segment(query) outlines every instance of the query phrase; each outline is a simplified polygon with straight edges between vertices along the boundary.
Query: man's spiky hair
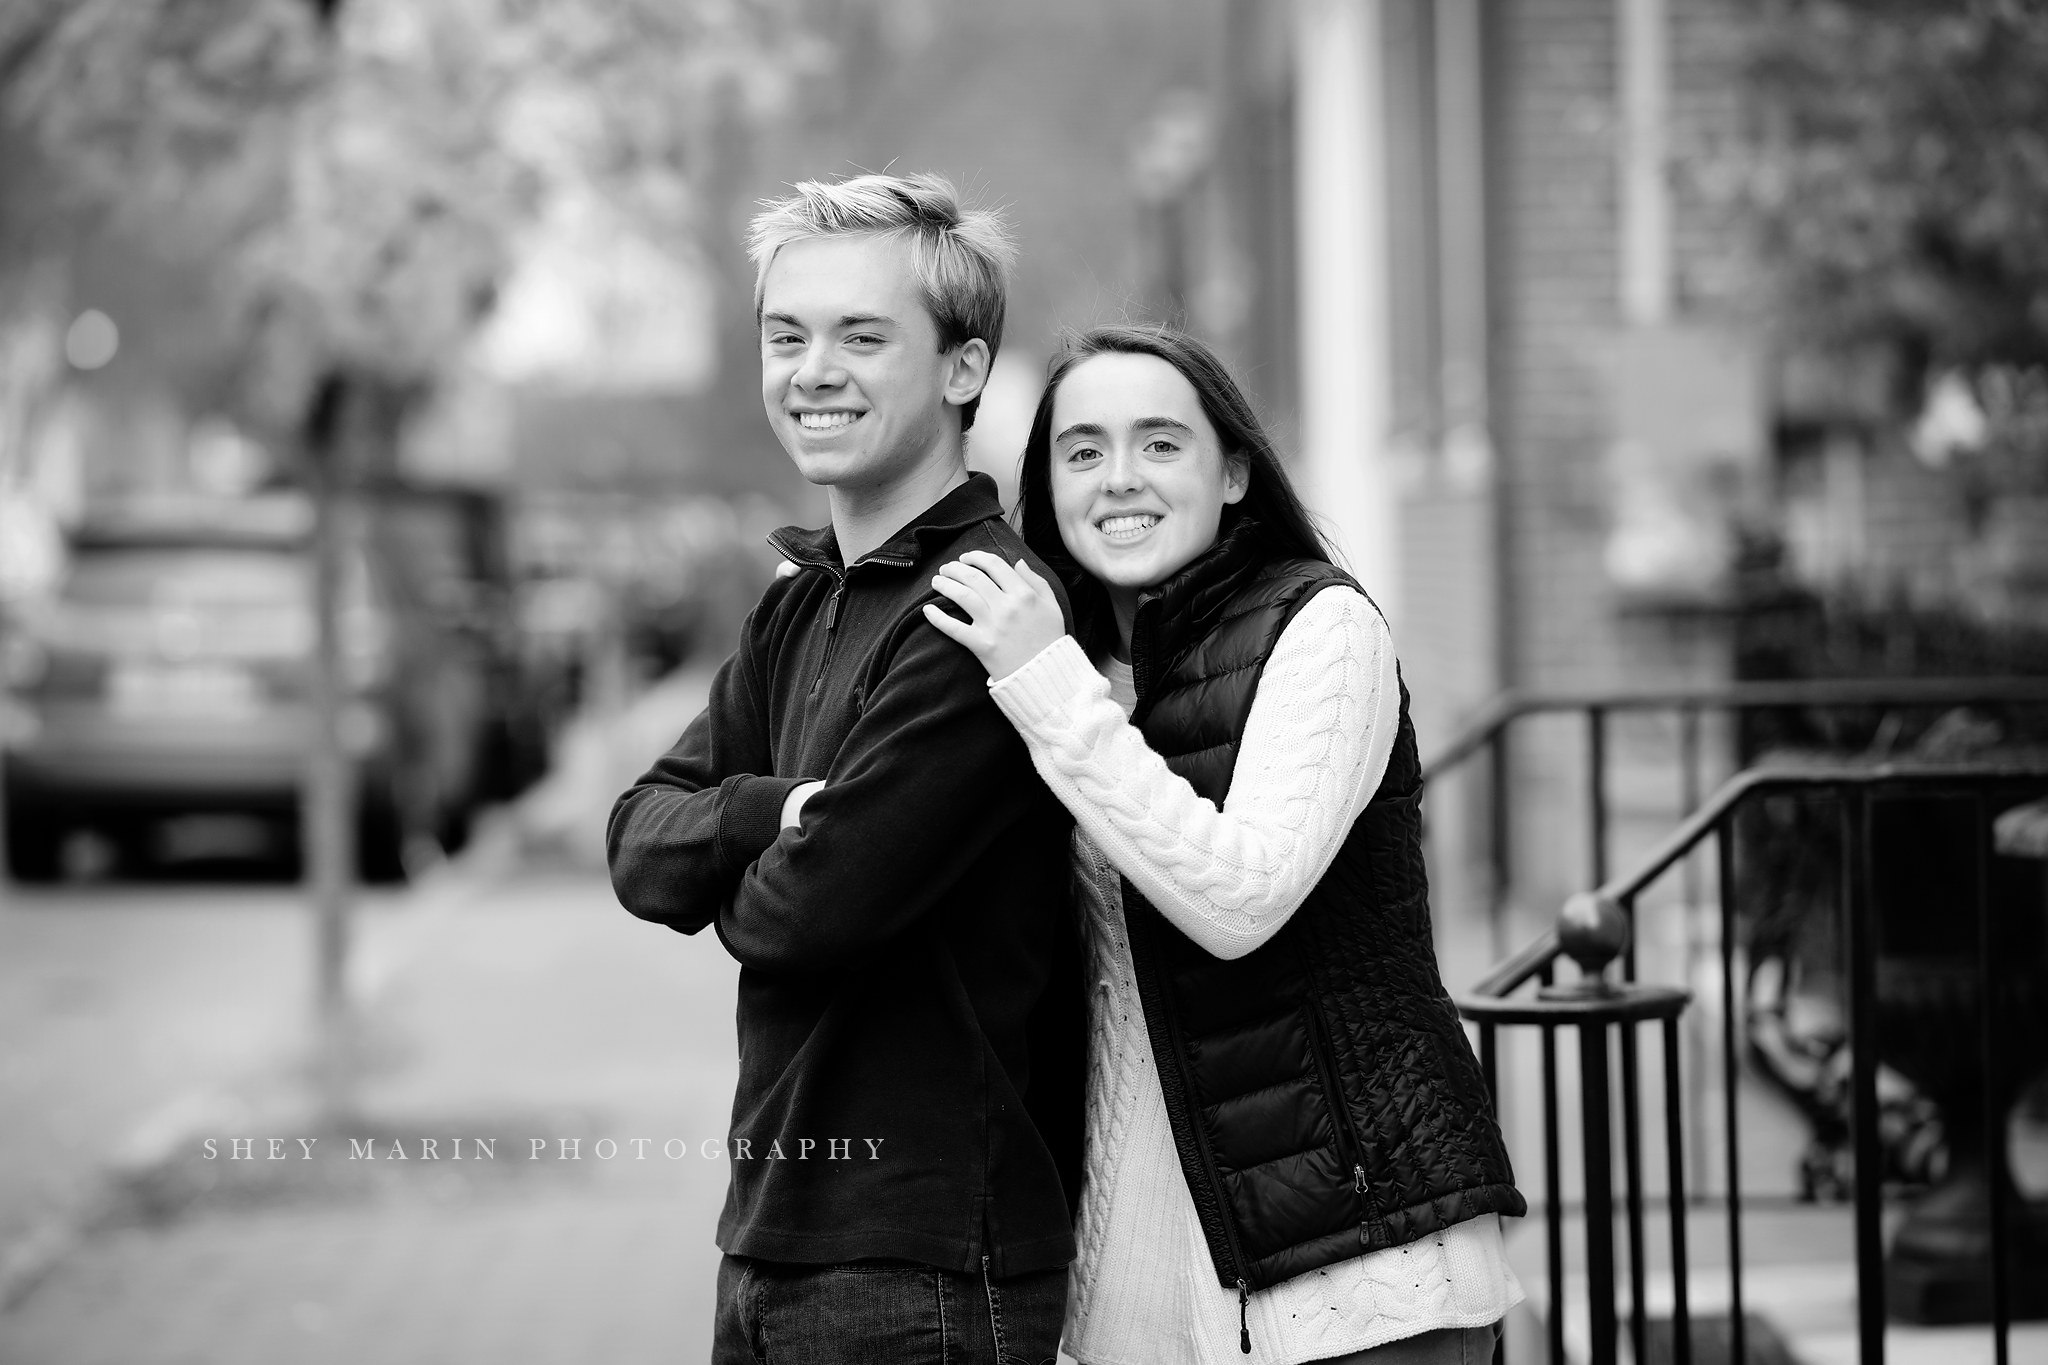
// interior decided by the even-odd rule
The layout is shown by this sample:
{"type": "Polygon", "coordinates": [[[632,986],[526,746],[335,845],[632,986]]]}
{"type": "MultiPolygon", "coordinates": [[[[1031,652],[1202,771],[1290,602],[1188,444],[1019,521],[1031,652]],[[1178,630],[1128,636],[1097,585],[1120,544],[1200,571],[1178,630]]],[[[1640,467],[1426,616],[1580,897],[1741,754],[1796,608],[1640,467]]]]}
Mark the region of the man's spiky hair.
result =
{"type": "MultiPolygon", "coordinates": [[[[1016,252],[1011,230],[997,210],[964,208],[953,185],[941,175],[923,173],[910,175],[868,174],[837,182],[807,181],[793,185],[790,197],[765,202],[750,224],[746,249],[756,268],[755,309],[759,316],[767,270],[782,247],[807,238],[846,235],[899,236],[908,246],[912,271],[937,330],[941,352],[978,337],[987,344],[992,362],[1003,335],[1007,287],[1016,252]]],[[[962,406],[962,431],[972,426],[979,397],[962,406]]]]}

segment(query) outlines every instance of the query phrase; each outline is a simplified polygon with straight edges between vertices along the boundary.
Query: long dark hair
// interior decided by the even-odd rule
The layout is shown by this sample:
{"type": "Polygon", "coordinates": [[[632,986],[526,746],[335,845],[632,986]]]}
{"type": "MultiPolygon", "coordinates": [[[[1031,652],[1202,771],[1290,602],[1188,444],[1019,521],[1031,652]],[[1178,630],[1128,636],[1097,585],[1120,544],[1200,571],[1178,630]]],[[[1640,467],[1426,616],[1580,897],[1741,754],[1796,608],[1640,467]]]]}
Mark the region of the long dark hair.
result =
{"type": "Polygon", "coordinates": [[[1076,638],[1093,655],[1115,643],[1115,621],[1105,589],[1075,561],[1060,536],[1051,497],[1052,412],[1060,384],[1075,367],[1093,357],[1108,354],[1147,355],[1163,360],[1189,381],[1221,442],[1225,457],[1245,461],[1250,475],[1245,497],[1224,507],[1217,538],[1228,538],[1242,522],[1264,558],[1331,561],[1330,550],[1289,481],[1279,456],[1250,402],[1215,352],[1191,334],[1164,327],[1104,326],[1070,338],[1050,367],[1020,463],[1019,527],[1027,544],[1064,581],[1075,616],[1076,638]]]}

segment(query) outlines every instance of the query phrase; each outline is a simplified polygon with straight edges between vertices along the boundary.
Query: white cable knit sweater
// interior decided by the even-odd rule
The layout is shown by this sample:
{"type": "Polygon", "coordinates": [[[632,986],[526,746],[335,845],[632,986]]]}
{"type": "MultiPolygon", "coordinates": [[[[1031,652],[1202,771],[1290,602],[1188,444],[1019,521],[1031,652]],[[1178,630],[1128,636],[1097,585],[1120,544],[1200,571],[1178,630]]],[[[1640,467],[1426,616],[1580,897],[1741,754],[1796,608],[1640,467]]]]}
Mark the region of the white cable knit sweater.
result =
{"type": "Polygon", "coordinates": [[[1321,592],[1291,621],[1267,663],[1241,742],[1230,792],[1221,811],[1170,771],[1127,720],[1132,703],[1128,667],[1109,663],[1110,679],[1097,673],[1072,637],[1064,637],[990,689],[1029,747],[1039,772],[1076,817],[1073,860],[1085,910],[1092,979],[1086,1163],[1064,1347],[1086,1365],[1248,1361],[1286,1365],[1344,1355],[1431,1329],[1491,1324],[1523,1297],[1505,1258],[1497,1216],[1485,1215],[1408,1245],[1361,1256],[1253,1294],[1247,1311],[1253,1355],[1239,1353],[1237,1294],[1219,1285],[1180,1166],[1153,1061],[1124,926],[1119,875],[1127,876],[1176,927],[1218,957],[1242,957],[1278,932],[1321,877],[1384,774],[1398,722],[1399,695],[1391,637],[1376,610],[1356,591],[1335,587],[1321,592]]]}

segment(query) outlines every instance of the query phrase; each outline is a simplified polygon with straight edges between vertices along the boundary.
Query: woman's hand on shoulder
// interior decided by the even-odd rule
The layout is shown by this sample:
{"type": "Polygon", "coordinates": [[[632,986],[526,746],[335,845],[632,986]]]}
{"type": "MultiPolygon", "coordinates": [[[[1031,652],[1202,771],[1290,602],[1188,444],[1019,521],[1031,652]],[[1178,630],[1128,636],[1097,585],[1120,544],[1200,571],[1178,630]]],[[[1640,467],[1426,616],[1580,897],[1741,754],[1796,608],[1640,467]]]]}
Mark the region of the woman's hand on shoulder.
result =
{"type": "Polygon", "coordinates": [[[975,654],[993,680],[1006,678],[1067,632],[1055,589],[1022,559],[1011,566],[994,554],[977,549],[943,566],[933,580],[934,589],[965,612],[969,619],[964,622],[935,603],[923,607],[926,618],[937,629],[975,654]]]}

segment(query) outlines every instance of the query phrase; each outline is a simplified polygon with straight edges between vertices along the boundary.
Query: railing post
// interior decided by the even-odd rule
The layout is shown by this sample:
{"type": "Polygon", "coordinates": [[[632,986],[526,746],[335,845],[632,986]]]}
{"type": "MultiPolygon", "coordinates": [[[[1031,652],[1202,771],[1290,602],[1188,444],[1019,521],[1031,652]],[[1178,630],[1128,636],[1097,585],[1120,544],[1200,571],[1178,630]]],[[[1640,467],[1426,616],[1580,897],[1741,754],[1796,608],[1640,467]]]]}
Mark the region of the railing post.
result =
{"type": "Polygon", "coordinates": [[[1623,1165],[1625,1180],[1625,1212],[1629,1241],[1629,1263],[1630,1301],[1629,1330],[1634,1361],[1647,1361],[1646,1320],[1646,1261],[1644,1239],[1643,1174],[1638,1106],[1640,1102],[1636,1026],[1632,1019],[1618,1023],[1621,1046],[1622,1089],[1623,1165]]]}
{"type": "MultiPolygon", "coordinates": [[[[1680,711],[1680,795],[1683,818],[1690,818],[1699,807],[1701,796],[1701,716],[1698,707],[1686,706],[1680,711]]],[[[1682,896],[1686,918],[1684,926],[1684,979],[1689,985],[1695,980],[1700,948],[1699,924],[1703,898],[1698,857],[1689,851],[1681,864],[1682,896]]],[[[1696,1018],[1684,1030],[1686,1072],[1695,1088],[1690,1092],[1692,1123],[1703,1124],[1709,1122],[1707,1045],[1696,1018]]],[[[1706,1129],[1698,1128],[1688,1150],[1688,1158],[1702,1165],[1686,1174],[1688,1179],[1704,1190],[1709,1182],[1710,1137],[1706,1129]]]]}
{"type": "MultiPolygon", "coordinates": [[[[1564,1334],[1563,1190],[1562,1185],[1556,1035],[1555,1025],[1543,1024],[1541,1032],[1545,1181],[1545,1240],[1547,1263],[1547,1328],[1549,1365],[1566,1365],[1564,1334]]],[[[1547,965],[1541,973],[1541,985],[1550,986],[1554,974],[1547,965]]]]}
{"type": "Polygon", "coordinates": [[[1483,1080],[1498,1123],[1500,1117],[1501,1107],[1497,1081],[1497,1042],[1494,1024],[1482,1022],[1479,1027],[1479,1055],[1483,1080]]]}
{"type": "Polygon", "coordinates": [[[1881,1195],[1883,1173],[1876,1090],[1878,1037],[1875,995],[1876,933],[1869,900],[1869,813],[1866,795],[1854,787],[1841,789],[1843,910],[1849,959],[1850,1001],[1851,1095],[1855,1177],[1855,1237],[1857,1269],[1859,1352],[1860,1365],[1883,1365],[1885,1312],[1881,1195]]]}
{"type": "MultiPolygon", "coordinates": [[[[1640,1092],[1636,1023],[1624,1020],[1618,1025],[1621,1050],[1623,1165],[1625,1180],[1625,1209],[1629,1240],[1629,1278],[1631,1291],[1629,1325],[1632,1351],[1635,1361],[1646,1361],[1646,1264],[1643,1233],[1643,1180],[1641,1155],[1640,1092]]],[[[1632,896],[1619,903],[1628,927],[1628,942],[1622,957],[1624,981],[1635,981],[1636,908],[1632,896]]]]}
{"type": "Polygon", "coordinates": [[[1606,709],[1595,704],[1587,708],[1587,746],[1590,885],[1598,887],[1607,880],[1606,709]]]}
{"type": "MultiPolygon", "coordinates": [[[[1683,1130],[1679,1041],[1680,1019],[1675,1014],[1662,1022],[1670,1238],[1673,1284],[1672,1365],[1691,1365],[1691,1353],[1683,1130]]],[[[1638,1365],[1645,1365],[1644,1357],[1638,1354],[1638,1365]]]]}
{"type": "Polygon", "coordinates": [[[1730,1365],[1746,1365],[1746,1323],[1744,1313],[1738,1091],[1740,1068],[1736,1021],[1735,956],[1736,935],[1734,818],[1732,812],[1721,819],[1716,833],[1722,1004],[1723,1087],[1727,1236],[1730,1283],[1730,1365]]]}
{"type": "Polygon", "coordinates": [[[1991,1299],[1994,1336],[1994,1365],[2008,1365],[2011,1306],[2008,1279],[2009,1238],[2006,1223],[2007,1189],[2002,1188],[2006,1164],[1998,1155],[2005,1121],[1996,1062],[1996,1004],[1993,965],[1998,959],[1993,941],[1994,920],[1991,912],[1989,846],[1993,831],[1981,788],[1974,798],[1976,909],[1980,1011],[1979,1063],[1983,1080],[1982,1097],[1990,1247],[1991,1299]]]}
{"type": "Polygon", "coordinates": [[[1507,955],[1506,919],[1512,876],[1512,851],[1510,821],[1510,763],[1508,730],[1504,721],[1489,743],[1489,827],[1491,883],[1489,890],[1489,924],[1494,960],[1507,955]]]}
{"type": "Polygon", "coordinates": [[[1582,1134],[1590,1365],[1616,1365],[1618,1327],[1615,1300],[1614,1215],[1611,1182],[1612,1160],[1608,1036],[1604,1020],[1579,1023],[1582,1134]]]}
{"type": "MultiPolygon", "coordinates": [[[[1498,1084],[1498,1071],[1496,1026],[1490,1022],[1481,1022],[1478,1029],[1479,1039],[1479,1057],[1483,1081],[1496,1123],[1504,1137],[1506,1129],[1502,1117],[1502,1107],[1498,1084]]],[[[1507,1345],[1504,1336],[1495,1346],[1495,1365],[1507,1365],[1507,1345]]]]}

